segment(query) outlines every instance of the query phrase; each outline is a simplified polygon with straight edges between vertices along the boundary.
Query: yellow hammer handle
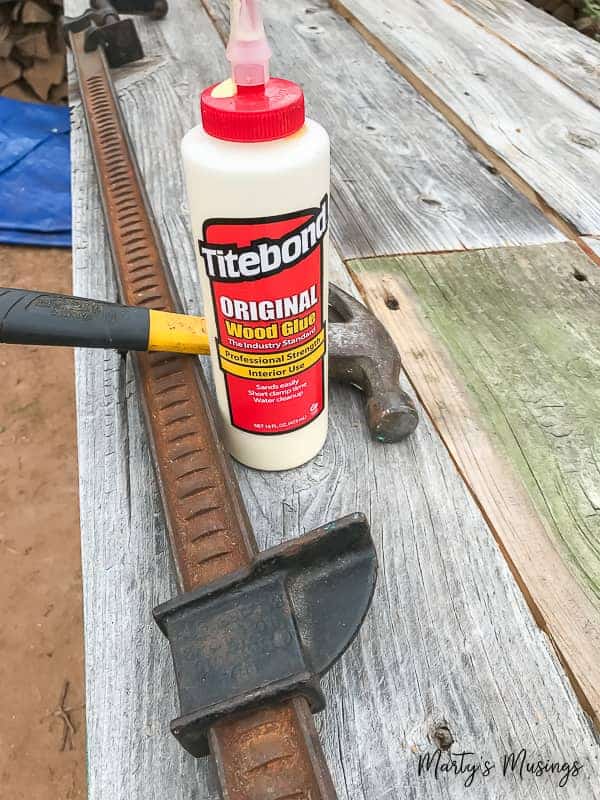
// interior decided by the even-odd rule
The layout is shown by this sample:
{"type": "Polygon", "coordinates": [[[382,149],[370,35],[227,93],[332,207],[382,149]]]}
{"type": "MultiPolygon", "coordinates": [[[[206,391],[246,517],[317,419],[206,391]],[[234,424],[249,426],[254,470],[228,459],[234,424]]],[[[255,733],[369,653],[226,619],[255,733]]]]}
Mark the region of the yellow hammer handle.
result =
{"type": "Polygon", "coordinates": [[[149,311],[149,322],[148,351],[154,351],[171,352],[193,354],[209,354],[208,336],[205,318],[153,310],[149,311]]]}

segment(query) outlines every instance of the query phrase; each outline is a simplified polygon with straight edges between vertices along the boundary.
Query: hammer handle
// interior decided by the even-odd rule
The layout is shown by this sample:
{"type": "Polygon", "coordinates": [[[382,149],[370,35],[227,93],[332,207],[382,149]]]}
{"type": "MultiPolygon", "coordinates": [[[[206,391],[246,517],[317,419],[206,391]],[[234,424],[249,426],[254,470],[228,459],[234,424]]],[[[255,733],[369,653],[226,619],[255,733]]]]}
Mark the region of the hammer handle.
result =
{"type": "Polygon", "coordinates": [[[53,294],[10,288],[0,288],[0,342],[22,344],[76,346],[99,348],[115,348],[127,350],[146,350],[149,336],[149,309],[122,306],[115,304],[57,294],[53,294]]]}
{"type": "Polygon", "coordinates": [[[138,306],[129,306],[64,295],[0,287],[0,342],[19,344],[71,346],[95,348],[113,348],[125,351],[157,351],[204,354],[209,352],[206,324],[203,318],[159,311],[138,306]]]}

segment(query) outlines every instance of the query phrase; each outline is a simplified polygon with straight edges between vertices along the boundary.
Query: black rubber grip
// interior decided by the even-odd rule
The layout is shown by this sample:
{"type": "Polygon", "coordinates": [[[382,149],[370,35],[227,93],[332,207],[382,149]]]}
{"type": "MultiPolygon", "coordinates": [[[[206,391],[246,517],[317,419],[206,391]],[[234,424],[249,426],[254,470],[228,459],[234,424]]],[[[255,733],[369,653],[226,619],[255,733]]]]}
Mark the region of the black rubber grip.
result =
{"type": "Polygon", "coordinates": [[[73,346],[143,351],[147,349],[149,332],[149,311],[144,308],[133,307],[64,295],[43,293],[9,288],[0,288],[0,342],[22,344],[73,346]]]}

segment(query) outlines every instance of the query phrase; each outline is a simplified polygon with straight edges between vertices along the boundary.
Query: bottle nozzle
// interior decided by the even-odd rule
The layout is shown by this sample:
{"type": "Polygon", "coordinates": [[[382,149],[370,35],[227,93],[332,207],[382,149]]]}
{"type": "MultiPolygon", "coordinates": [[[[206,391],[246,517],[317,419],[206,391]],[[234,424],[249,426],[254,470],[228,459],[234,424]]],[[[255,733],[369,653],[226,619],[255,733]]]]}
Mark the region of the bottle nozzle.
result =
{"type": "Polygon", "coordinates": [[[230,0],[230,34],[227,49],[227,57],[231,64],[232,74],[232,79],[237,86],[257,86],[266,85],[269,79],[269,61],[271,52],[265,33],[259,4],[259,0],[230,0]]]}

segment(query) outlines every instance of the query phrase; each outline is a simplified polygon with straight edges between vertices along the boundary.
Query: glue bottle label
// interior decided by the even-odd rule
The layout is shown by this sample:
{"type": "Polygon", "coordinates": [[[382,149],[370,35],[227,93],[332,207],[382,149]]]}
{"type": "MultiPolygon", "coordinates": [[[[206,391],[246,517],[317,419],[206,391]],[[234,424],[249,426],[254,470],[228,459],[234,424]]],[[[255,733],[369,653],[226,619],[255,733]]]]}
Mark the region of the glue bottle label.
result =
{"type": "Polygon", "coordinates": [[[328,227],[328,198],[325,194],[319,206],[285,215],[250,219],[209,219],[203,223],[203,238],[198,244],[210,284],[216,324],[218,362],[224,376],[231,424],[238,429],[261,435],[283,434],[299,429],[316,419],[324,410],[326,332],[323,313],[324,238],[328,227]]]}

